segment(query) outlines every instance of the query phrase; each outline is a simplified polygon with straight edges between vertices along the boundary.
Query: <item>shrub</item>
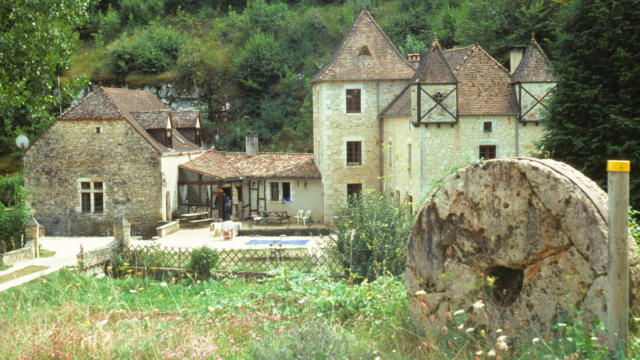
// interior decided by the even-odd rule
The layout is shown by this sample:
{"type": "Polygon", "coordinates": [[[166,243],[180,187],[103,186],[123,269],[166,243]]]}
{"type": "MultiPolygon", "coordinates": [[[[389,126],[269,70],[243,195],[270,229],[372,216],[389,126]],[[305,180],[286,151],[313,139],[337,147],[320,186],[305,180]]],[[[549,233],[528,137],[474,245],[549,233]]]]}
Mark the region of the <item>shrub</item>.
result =
{"type": "Polygon", "coordinates": [[[26,198],[26,192],[22,184],[23,180],[22,174],[0,178],[0,251],[3,247],[8,251],[19,248],[23,245],[21,239],[25,226],[31,216],[32,210],[25,202],[26,198]]]}
{"type": "Polygon", "coordinates": [[[144,25],[148,24],[153,20],[163,15],[165,7],[165,0],[121,0],[119,5],[120,9],[121,23],[123,24],[144,25]]]}
{"type": "Polygon", "coordinates": [[[629,216],[629,223],[630,231],[632,235],[638,244],[640,245],[640,211],[631,209],[630,207],[629,216]]]}
{"type": "Polygon", "coordinates": [[[194,274],[197,279],[205,279],[211,276],[211,272],[216,266],[218,262],[219,258],[219,254],[214,250],[206,247],[201,247],[203,248],[194,249],[191,255],[191,260],[189,266],[193,271],[194,274]]]}
{"type": "Polygon", "coordinates": [[[111,52],[110,62],[114,72],[118,75],[123,76],[136,71],[144,73],[157,73],[165,71],[176,64],[181,47],[186,40],[183,34],[171,28],[156,25],[152,25],[141,31],[134,32],[132,35],[119,39],[116,43],[114,48],[111,52]]]}
{"type": "Polygon", "coordinates": [[[412,218],[409,204],[399,205],[397,199],[389,193],[364,192],[362,195],[353,197],[338,206],[336,211],[337,219],[332,229],[335,236],[330,242],[329,250],[342,264],[349,275],[354,275],[365,278],[371,281],[384,274],[398,275],[404,272],[407,245],[412,227],[412,218]]]}
{"type": "Polygon", "coordinates": [[[119,17],[117,11],[113,9],[110,4],[105,14],[100,18],[98,28],[98,32],[100,37],[103,41],[108,42],[116,38],[121,31],[121,22],[119,17]]]}

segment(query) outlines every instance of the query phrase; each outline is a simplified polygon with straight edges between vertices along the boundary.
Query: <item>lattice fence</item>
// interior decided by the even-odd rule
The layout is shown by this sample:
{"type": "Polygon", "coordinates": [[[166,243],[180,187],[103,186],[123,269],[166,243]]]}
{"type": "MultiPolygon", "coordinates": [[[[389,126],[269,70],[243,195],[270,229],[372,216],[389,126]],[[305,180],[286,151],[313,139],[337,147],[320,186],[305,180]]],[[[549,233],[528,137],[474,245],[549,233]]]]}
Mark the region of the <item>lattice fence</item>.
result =
{"type": "MultiPolygon", "coordinates": [[[[340,274],[343,270],[339,261],[319,248],[285,248],[275,246],[261,249],[215,249],[219,255],[218,270],[257,272],[264,272],[278,268],[285,267],[289,269],[304,272],[323,272],[331,274],[340,274]]],[[[190,262],[192,249],[179,247],[160,247],[152,245],[137,245],[123,249],[122,260],[131,266],[149,268],[188,268],[190,262]]]]}

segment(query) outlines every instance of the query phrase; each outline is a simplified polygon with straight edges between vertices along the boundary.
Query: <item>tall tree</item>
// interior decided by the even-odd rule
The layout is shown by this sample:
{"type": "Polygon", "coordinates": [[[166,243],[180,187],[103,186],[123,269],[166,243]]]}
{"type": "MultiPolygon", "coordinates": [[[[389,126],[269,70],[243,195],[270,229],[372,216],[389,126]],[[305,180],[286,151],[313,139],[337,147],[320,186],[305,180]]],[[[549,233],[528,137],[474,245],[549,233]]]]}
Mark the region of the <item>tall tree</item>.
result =
{"type": "MultiPolygon", "coordinates": [[[[553,157],[570,163],[601,184],[606,186],[606,172],[605,165],[607,159],[628,159],[632,161],[632,172],[640,165],[640,85],[640,0],[576,0],[561,13],[561,25],[552,58],[559,85],[550,104],[543,147],[553,157]]],[[[640,177],[631,176],[631,201],[635,208],[640,208],[640,177]]]]}
{"type": "MultiPolygon", "coordinates": [[[[15,0],[11,1],[0,1],[0,155],[16,151],[14,143],[15,134],[26,133],[32,139],[42,132],[53,119],[60,106],[60,100],[56,94],[57,76],[68,66],[77,36],[73,30],[87,18],[88,0],[15,0]]],[[[72,93],[78,82],[61,83],[62,102],[69,102],[72,98],[72,93]]]]}

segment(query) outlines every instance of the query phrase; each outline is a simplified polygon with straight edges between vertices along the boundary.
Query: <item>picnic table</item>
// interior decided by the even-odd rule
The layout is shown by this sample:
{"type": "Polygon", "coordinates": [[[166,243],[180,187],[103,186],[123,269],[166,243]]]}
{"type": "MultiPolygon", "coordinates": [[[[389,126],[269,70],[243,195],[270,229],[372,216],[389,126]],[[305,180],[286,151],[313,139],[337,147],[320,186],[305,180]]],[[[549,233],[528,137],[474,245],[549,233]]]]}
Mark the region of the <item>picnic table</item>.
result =
{"type": "Polygon", "coordinates": [[[258,216],[252,217],[255,223],[259,223],[266,224],[272,219],[276,219],[280,221],[281,224],[283,220],[287,220],[289,223],[291,218],[287,211],[263,211],[260,216],[258,216]]]}
{"type": "Polygon", "coordinates": [[[194,221],[201,220],[205,219],[208,215],[208,212],[196,212],[194,213],[190,213],[180,214],[180,218],[181,220],[190,221],[194,221]]]}

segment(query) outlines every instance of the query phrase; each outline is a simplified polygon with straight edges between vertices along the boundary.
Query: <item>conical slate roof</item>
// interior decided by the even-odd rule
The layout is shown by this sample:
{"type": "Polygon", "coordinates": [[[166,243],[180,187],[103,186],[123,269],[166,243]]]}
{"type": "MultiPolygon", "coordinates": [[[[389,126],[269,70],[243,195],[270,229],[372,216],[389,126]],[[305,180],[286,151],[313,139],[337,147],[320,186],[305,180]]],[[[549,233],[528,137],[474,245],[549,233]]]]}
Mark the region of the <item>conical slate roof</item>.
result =
{"type": "Polygon", "coordinates": [[[545,53],[537,42],[533,33],[532,34],[532,38],[523,55],[523,57],[513,75],[513,83],[539,82],[556,82],[557,80],[551,71],[551,64],[545,53]]]}
{"type": "Polygon", "coordinates": [[[367,10],[363,10],[346,36],[328,64],[313,78],[311,82],[361,80],[384,80],[409,79],[413,76],[414,71],[408,62],[402,56],[388,37],[379,26],[367,10]]]}
{"type": "Polygon", "coordinates": [[[437,39],[435,39],[430,49],[421,59],[420,64],[414,76],[411,81],[411,83],[419,82],[429,84],[453,84],[457,83],[457,80],[443,55],[440,45],[437,39]]]}

